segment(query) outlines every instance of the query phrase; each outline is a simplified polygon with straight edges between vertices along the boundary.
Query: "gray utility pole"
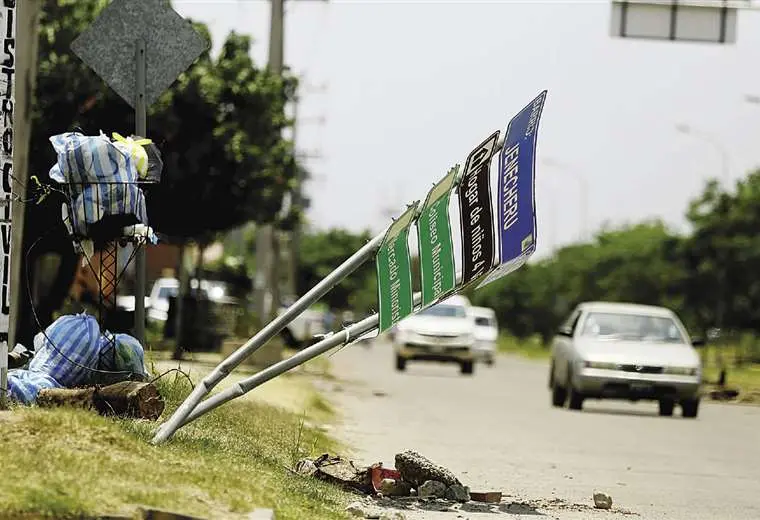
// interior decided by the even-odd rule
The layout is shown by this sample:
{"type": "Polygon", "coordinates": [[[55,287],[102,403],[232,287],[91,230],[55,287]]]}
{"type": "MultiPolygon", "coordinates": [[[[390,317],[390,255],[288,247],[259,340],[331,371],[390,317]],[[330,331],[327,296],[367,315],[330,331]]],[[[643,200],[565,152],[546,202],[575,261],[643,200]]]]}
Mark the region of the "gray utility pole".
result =
{"type": "MultiPolygon", "coordinates": [[[[277,309],[279,302],[271,301],[273,284],[278,282],[272,277],[274,260],[273,255],[274,226],[268,222],[258,227],[256,234],[256,250],[255,254],[256,262],[255,289],[255,311],[261,327],[268,322],[272,315],[277,309]]],[[[281,76],[283,67],[284,39],[284,0],[271,0],[270,38],[269,45],[268,67],[271,73],[281,76]]]]}
{"type": "MultiPolygon", "coordinates": [[[[326,90],[326,84],[318,87],[311,87],[307,85],[300,85],[294,101],[292,140],[297,160],[319,159],[323,157],[319,151],[313,152],[299,152],[297,143],[298,125],[310,121],[323,126],[326,118],[322,115],[315,118],[299,118],[299,107],[301,99],[300,91],[321,92],[326,90]]],[[[300,254],[301,223],[298,222],[292,232],[290,240],[290,249],[288,257],[289,267],[287,282],[287,289],[289,296],[296,296],[297,290],[297,279],[300,254]]],[[[303,191],[303,186],[306,180],[304,173],[299,164],[296,188],[293,194],[292,203],[294,210],[303,209],[304,202],[303,191]]]]}
{"type": "MultiPolygon", "coordinates": [[[[275,315],[279,306],[279,287],[275,287],[275,283],[279,285],[279,276],[275,275],[276,264],[279,260],[275,251],[274,242],[277,238],[273,224],[266,223],[259,226],[256,233],[255,255],[256,263],[254,307],[261,326],[265,325],[271,317],[275,315]]],[[[284,22],[285,0],[270,0],[271,8],[268,66],[271,73],[281,76],[284,64],[284,22]]],[[[290,272],[288,277],[293,285],[296,281],[290,272]]],[[[299,200],[293,202],[300,203],[300,196],[298,192],[295,198],[299,200]]]]}

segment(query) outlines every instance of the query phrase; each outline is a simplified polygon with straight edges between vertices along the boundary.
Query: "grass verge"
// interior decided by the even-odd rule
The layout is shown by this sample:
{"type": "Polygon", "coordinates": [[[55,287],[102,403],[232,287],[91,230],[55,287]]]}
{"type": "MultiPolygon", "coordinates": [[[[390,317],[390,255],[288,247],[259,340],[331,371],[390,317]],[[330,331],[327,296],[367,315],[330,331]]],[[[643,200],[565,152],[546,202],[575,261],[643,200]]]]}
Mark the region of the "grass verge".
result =
{"type": "MultiPolygon", "coordinates": [[[[274,395],[280,389],[290,396],[303,396],[305,400],[288,408],[265,403],[257,399],[240,399],[224,406],[180,430],[169,443],[157,447],[149,444],[157,423],[103,418],[91,412],[62,409],[50,410],[20,407],[0,415],[0,458],[6,479],[0,489],[0,517],[47,518],[91,518],[106,514],[132,514],[139,504],[207,518],[242,518],[257,507],[274,508],[278,519],[343,518],[347,495],[331,486],[292,474],[288,469],[300,457],[336,450],[339,446],[322,432],[306,425],[316,416],[327,417],[333,411],[302,376],[286,376],[266,383],[267,391],[274,395]]],[[[162,420],[169,416],[191,389],[185,378],[170,375],[157,382],[168,404],[162,420]]]]}
{"type": "Polygon", "coordinates": [[[536,337],[524,339],[519,339],[512,336],[503,334],[499,337],[498,344],[498,348],[499,352],[520,356],[531,359],[548,359],[550,356],[550,349],[542,344],[540,338],[536,337]]]}

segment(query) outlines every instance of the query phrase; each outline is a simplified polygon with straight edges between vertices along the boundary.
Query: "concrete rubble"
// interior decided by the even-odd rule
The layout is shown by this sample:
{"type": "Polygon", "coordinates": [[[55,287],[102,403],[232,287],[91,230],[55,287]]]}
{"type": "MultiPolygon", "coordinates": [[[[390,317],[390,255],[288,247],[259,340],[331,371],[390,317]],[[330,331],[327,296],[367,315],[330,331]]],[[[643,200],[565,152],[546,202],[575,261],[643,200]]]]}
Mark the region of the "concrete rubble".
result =
{"type": "Polygon", "coordinates": [[[595,508],[600,509],[611,509],[613,501],[611,496],[608,494],[600,492],[595,492],[593,495],[593,499],[595,508]]]}

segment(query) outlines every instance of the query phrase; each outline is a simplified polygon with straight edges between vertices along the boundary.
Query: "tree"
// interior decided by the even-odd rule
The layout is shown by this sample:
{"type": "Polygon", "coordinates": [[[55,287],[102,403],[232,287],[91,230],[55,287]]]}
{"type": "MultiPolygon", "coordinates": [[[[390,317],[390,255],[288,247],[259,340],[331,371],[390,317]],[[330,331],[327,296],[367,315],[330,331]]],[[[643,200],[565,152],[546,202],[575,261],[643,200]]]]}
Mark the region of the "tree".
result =
{"type": "MultiPolygon", "coordinates": [[[[299,295],[310,289],[363,246],[372,238],[368,231],[356,234],[340,229],[332,229],[327,231],[306,234],[301,238],[300,261],[297,284],[299,295]]],[[[377,289],[374,262],[367,262],[348,277],[325,296],[326,303],[331,307],[337,309],[351,309],[358,313],[366,312],[377,307],[377,289]]]]}
{"type": "MultiPolygon", "coordinates": [[[[213,234],[250,220],[271,221],[279,209],[284,195],[291,189],[296,169],[291,144],[282,138],[281,130],[289,124],[283,108],[293,95],[296,80],[288,76],[281,79],[255,67],[249,56],[251,38],[233,33],[227,38],[220,56],[215,60],[207,53],[200,57],[159,100],[149,111],[148,133],[162,151],[165,167],[161,184],[147,193],[149,220],[157,231],[187,239],[205,240],[213,234]]],[[[84,31],[108,2],[104,0],[45,0],[40,21],[39,67],[33,117],[30,172],[44,182],[48,181],[47,172],[56,160],[48,139],[52,135],[77,129],[88,135],[116,131],[127,136],[135,129],[132,109],[70,51],[71,42],[84,31]]],[[[59,307],[72,281],[77,261],[61,221],[62,194],[54,193],[41,204],[28,205],[24,250],[37,243],[28,260],[31,267],[41,255],[50,254],[60,257],[58,273],[50,287],[40,292],[48,297],[35,302],[43,327],[51,321],[53,311],[59,307]]],[[[28,312],[22,315],[19,340],[29,343],[37,325],[28,312]]],[[[195,25],[209,38],[208,30],[200,24],[195,25]]],[[[22,310],[29,310],[29,301],[23,301],[22,310]]],[[[27,187],[27,197],[33,196],[31,187],[27,187]]],[[[29,266],[23,266],[22,276],[26,275],[29,266]]]]}

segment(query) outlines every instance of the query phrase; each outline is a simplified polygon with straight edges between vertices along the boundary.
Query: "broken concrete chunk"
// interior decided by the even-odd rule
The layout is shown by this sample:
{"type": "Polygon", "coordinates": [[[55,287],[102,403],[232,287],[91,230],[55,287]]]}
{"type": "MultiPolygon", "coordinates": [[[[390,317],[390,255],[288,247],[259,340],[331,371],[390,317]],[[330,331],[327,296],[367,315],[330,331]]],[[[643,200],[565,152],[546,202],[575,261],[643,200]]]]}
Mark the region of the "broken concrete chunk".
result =
{"type": "Polygon", "coordinates": [[[309,459],[301,459],[295,464],[294,470],[299,474],[307,476],[312,476],[317,470],[317,468],[313,461],[309,459]]]}
{"type": "Polygon", "coordinates": [[[461,483],[450,470],[444,467],[434,463],[416,452],[412,451],[406,451],[395,456],[395,467],[400,472],[402,479],[418,487],[428,480],[433,480],[443,483],[446,487],[457,484],[461,486],[461,483]]]}
{"type": "Polygon", "coordinates": [[[366,518],[368,515],[368,507],[361,503],[357,501],[352,503],[346,508],[346,512],[355,517],[360,518],[366,518]]]}
{"type": "Polygon", "coordinates": [[[374,494],[374,488],[372,483],[370,467],[357,467],[353,463],[338,456],[331,457],[324,455],[313,461],[317,469],[312,475],[319,479],[348,488],[354,489],[362,492],[366,494],[374,494]]]}
{"type": "Polygon", "coordinates": [[[613,501],[611,496],[608,494],[600,492],[595,492],[593,496],[594,504],[597,509],[611,509],[613,501]]]}
{"type": "Polygon", "coordinates": [[[468,502],[470,499],[470,495],[469,490],[464,486],[456,484],[448,487],[445,492],[445,498],[453,501],[462,502],[468,502]]]}
{"type": "Polygon", "coordinates": [[[391,497],[398,497],[409,496],[412,488],[412,485],[402,480],[398,480],[387,478],[382,480],[380,487],[380,491],[384,496],[391,497]]]}
{"type": "Polygon", "coordinates": [[[502,492],[498,491],[492,492],[470,492],[470,496],[471,500],[484,503],[497,503],[501,502],[502,496],[502,492]]]}
{"type": "Polygon", "coordinates": [[[428,480],[418,487],[418,494],[419,498],[443,498],[446,492],[447,488],[445,484],[439,481],[433,480],[428,480]]]}

